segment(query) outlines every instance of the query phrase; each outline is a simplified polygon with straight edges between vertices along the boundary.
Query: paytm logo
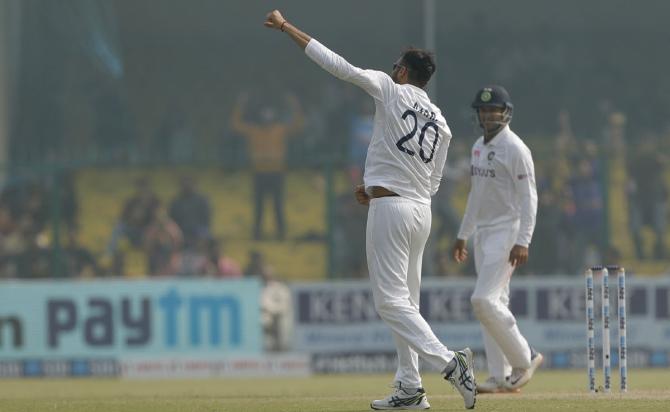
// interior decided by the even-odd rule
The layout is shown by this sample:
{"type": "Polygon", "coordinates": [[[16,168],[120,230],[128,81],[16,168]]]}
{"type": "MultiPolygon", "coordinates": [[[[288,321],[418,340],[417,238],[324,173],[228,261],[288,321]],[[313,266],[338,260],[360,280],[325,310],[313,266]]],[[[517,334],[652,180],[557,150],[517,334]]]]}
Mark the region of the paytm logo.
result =
{"type": "Polygon", "coordinates": [[[189,337],[191,345],[200,345],[202,340],[201,314],[209,314],[209,343],[215,347],[222,343],[221,327],[222,323],[222,313],[227,314],[228,331],[229,343],[234,346],[239,346],[241,342],[240,304],[237,298],[230,296],[192,296],[187,301],[179,295],[176,289],[172,289],[159,299],[159,305],[165,314],[165,340],[168,347],[177,346],[178,326],[177,316],[184,307],[188,313],[189,329],[189,337]]]}
{"type": "Polygon", "coordinates": [[[185,345],[192,347],[219,347],[224,344],[231,348],[242,346],[242,312],[240,299],[236,295],[226,294],[182,294],[175,288],[170,288],[165,293],[154,298],[148,296],[109,298],[100,296],[89,298],[83,305],[72,299],[65,298],[49,299],[46,304],[47,337],[48,347],[55,349],[60,347],[63,339],[78,334],[87,346],[96,347],[110,347],[119,344],[134,348],[158,344],[166,348],[175,348],[185,345]],[[156,317],[160,318],[162,328],[158,331],[156,317]]]}

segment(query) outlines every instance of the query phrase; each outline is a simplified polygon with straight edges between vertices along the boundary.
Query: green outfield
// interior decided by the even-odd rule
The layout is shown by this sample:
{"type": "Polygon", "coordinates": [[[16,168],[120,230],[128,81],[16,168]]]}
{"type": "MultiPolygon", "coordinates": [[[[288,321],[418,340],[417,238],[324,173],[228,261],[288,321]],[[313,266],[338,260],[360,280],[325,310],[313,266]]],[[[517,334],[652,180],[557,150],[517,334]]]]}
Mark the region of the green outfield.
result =
{"type": "MultiPolygon", "coordinates": [[[[109,412],[114,411],[169,412],[266,411],[270,412],[291,411],[369,411],[369,400],[387,393],[391,375],[334,375],[301,378],[153,381],[93,380],[0,380],[0,412],[33,412],[52,411],[75,412],[109,412]]],[[[583,371],[540,371],[520,395],[479,395],[475,409],[485,411],[667,411],[670,404],[670,372],[666,369],[650,370],[633,370],[629,372],[630,386],[628,394],[589,394],[584,390],[586,379],[583,371]]],[[[461,398],[443,381],[434,375],[426,376],[424,384],[433,410],[464,410],[461,398]]]]}

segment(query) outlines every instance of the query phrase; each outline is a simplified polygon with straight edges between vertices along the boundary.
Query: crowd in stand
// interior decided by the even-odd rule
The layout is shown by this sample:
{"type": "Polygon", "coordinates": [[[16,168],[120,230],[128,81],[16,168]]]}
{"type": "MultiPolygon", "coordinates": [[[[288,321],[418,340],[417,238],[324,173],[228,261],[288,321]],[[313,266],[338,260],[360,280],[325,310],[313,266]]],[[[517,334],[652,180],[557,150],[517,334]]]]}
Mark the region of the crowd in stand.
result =
{"type": "Polygon", "coordinates": [[[124,252],[119,248],[119,243],[124,239],[133,247],[144,251],[147,259],[146,271],[151,276],[208,276],[234,278],[242,277],[242,270],[239,264],[225,255],[222,243],[211,235],[211,206],[207,196],[199,192],[195,181],[189,177],[181,177],[179,184],[179,191],[168,205],[163,205],[146,178],[140,178],[135,183],[136,190],[124,203],[120,216],[111,236],[106,252],[113,262],[113,273],[121,274],[125,272],[124,252]]]}
{"type": "Polygon", "coordinates": [[[57,184],[32,182],[13,184],[0,193],[0,278],[27,278],[121,276],[125,273],[124,262],[125,251],[118,246],[123,240],[135,249],[145,252],[147,274],[151,276],[192,276],[241,277],[243,272],[239,264],[225,255],[221,242],[212,236],[210,228],[211,214],[209,202],[206,196],[198,192],[194,181],[188,177],[181,178],[179,192],[165,207],[155,194],[148,180],[143,178],[136,180],[136,192],[124,201],[118,221],[112,232],[105,255],[97,256],[79,242],[78,204],[72,177],[68,175],[57,184]],[[52,200],[56,193],[60,200],[56,206],[52,200]],[[100,261],[112,261],[111,265],[102,265],[100,261]],[[59,236],[58,246],[55,241],[55,229],[59,236]]]}
{"type": "Polygon", "coordinates": [[[93,254],[80,244],[77,218],[79,209],[75,194],[73,175],[69,173],[61,174],[56,186],[54,180],[43,182],[36,180],[20,181],[6,186],[0,194],[0,278],[43,278],[57,276],[95,276],[101,273],[93,254]],[[61,240],[57,260],[53,245],[53,225],[57,222],[61,240]],[[55,187],[59,188],[57,192],[53,192],[55,187]]]}
{"type": "MultiPolygon", "coordinates": [[[[126,272],[128,250],[140,251],[146,260],[146,275],[156,276],[237,278],[249,273],[271,278],[270,271],[258,252],[251,251],[246,269],[226,255],[223,242],[213,235],[211,205],[207,195],[200,192],[196,180],[187,176],[180,178],[176,195],[166,203],[159,199],[147,178],[136,179],[134,193],[120,204],[118,221],[111,229],[105,252],[97,256],[79,242],[78,205],[73,173],[63,173],[44,181],[18,181],[6,185],[0,194],[0,278],[123,276],[126,272]]],[[[558,116],[558,132],[553,139],[540,142],[544,150],[535,150],[532,137],[526,140],[535,152],[538,214],[529,263],[519,271],[528,274],[571,274],[590,264],[618,261],[624,253],[639,259],[667,259],[666,233],[668,213],[668,152],[661,149],[667,140],[654,135],[641,136],[633,144],[625,145],[622,131],[626,121],[621,114],[612,114],[602,136],[592,139],[574,136],[567,111],[558,116]],[[608,184],[616,167],[625,167],[626,215],[633,251],[618,251],[606,237],[608,184]]],[[[350,103],[358,100],[341,91],[333,106],[318,115],[310,111],[304,114],[296,97],[288,94],[280,106],[290,108],[283,114],[270,107],[248,107],[248,97],[242,95],[232,112],[231,131],[244,139],[254,175],[251,202],[254,220],[248,232],[254,241],[285,241],[285,173],[291,166],[287,159],[289,138],[305,139],[304,146],[333,154],[347,160],[333,163],[352,187],[362,181],[366,151],[373,125],[372,107],[350,103]],[[277,233],[270,238],[261,230],[266,199],[272,200],[277,233]],[[305,124],[314,132],[299,134],[305,124]]],[[[441,188],[433,202],[433,232],[426,251],[425,276],[456,275],[475,272],[467,266],[458,272],[448,257],[447,248],[457,232],[461,217],[460,198],[469,184],[469,140],[453,138],[441,188]]],[[[332,233],[315,239],[330,239],[334,276],[346,278],[366,277],[367,273],[365,254],[365,226],[367,209],[357,205],[348,187],[337,192],[334,196],[332,233]]]]}

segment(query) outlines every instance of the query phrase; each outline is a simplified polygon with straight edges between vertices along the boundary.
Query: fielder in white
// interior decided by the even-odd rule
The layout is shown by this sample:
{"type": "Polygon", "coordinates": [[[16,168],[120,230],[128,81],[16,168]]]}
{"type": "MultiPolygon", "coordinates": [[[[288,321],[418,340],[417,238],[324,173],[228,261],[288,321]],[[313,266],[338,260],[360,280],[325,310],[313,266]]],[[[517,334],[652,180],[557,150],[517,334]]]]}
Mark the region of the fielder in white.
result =
{"type": "Polygon", "coordinates": [[[533,350],[520,332],[514,316],[509,309],[509,285],[514,268],[525,263],[528,257],[528,250],[535,225],[537,202],[533,162],[530,150],[509,127],[513,110],[512,102],[506,90],[499,86],[488,86],[478,91],[472,104],[484,134],[474,143],[471,154],[471,187],[463,220],[452,252],[455,260],[461,264],[467,257],[466,241],[474,233],[475,263],[477,281],[471,300],[474,312],[481,324],[490,379],[478,385],[479,393],[514,392],[527,383],[543,359],[541,354],[533,350]]]}
{"type": "Polygon", "coordinates": [[[386,398],[371,402],[372,409],[394,410],[399,409],[426,409],[430,407],[423,389],[418,367],[418,356],[422,357],[440,370],[464,398],[466,409],[474,408],[476,392],[472,354],[469,348],[454,352],[439,341],[419,311],[419,302],[422,256],[431,225],[431,197],[438,189],[447,154],[451,133],[439,109],[431,103],[424,89],[435,69],[435,64],[431,54],[420,49],[407,49],[394,65],[391,75],[382,72],[357,68],[288,22],[276,10],[268,14],[265,26],[285,32],[304,50],[308,57],[334,76],[358,86],[374,98],[376,106],[373,134],[368,150],[365,168],[364,184],[355,189],[357,201],[369,206],[366,241],[368,265],[376,310],[384,321],[391,327],[398,355],[398,364],[393,393],[386,398]]]}

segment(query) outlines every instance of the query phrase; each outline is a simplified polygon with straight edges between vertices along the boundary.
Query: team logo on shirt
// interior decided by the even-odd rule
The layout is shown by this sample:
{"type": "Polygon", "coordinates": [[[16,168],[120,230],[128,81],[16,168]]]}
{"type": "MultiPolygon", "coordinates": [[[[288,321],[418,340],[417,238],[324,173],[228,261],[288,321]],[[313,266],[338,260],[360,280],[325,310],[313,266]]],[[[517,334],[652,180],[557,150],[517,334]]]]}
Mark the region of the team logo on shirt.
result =
{"type": "Polygon", "coordinates": [[[473,154],[475,158],[479,158],[480,154],[480,150],[479,149],[475,149],[473,154]]]}
{"type": "Polygon", "coordinates": [[[472,165],[471,166],[471,176],[484,177],[489,177],[494,178],[496,177],[495,173],[495,169],[488,169],[482,168],[472,165]]]}
{"type": "Polygon", "coordinates": [[[489,152],[487,156],[487,158],[489,162],[492,161],[495,156],[495,152],[489,152]]]}

